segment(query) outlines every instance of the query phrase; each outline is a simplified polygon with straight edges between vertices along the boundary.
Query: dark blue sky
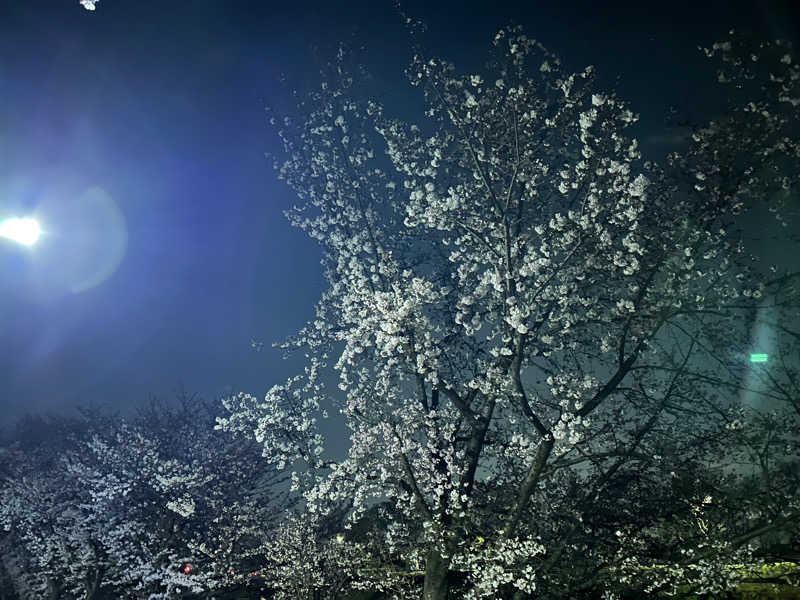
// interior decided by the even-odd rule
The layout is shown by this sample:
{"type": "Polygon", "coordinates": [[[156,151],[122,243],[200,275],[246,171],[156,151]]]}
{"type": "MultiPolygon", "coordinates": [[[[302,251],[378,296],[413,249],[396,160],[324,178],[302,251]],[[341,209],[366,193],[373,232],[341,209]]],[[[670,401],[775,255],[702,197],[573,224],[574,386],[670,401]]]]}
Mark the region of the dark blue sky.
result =
{"type": "MultiPolygon", "coordinates": [[[[318,249],[302,232],[292,229],[281,213],[294,201],[288,189],[276,179],[263,153],[277,150],[276,139],[266,124],[265,105],[286,106],[290,90],[278,81],[285,73],[289,87],[316,85],[320,61],[331,54],[339,38],[365,45],[367,65],[388,95],[389,112],[409,118],[420,101],[401,74],[410,52],[390,0],[274,3],[266,0],[100,0],[94,13],[85,10],[74,0],[0,2],[0,217],[32,212],[41,218],[48,234],[30,251],[0,242],[0,427],[27,412],[66,411],[81,403],[107,403],[125,410],[153,394],[169,398],[179,386],[211,397],[231,387],[260,394],[297,370],[299,362],[285,361],[268,345],[298,330],[313,313],[313,305],[323,288],[318,249]],[[267,343],[260,354],[250,349],[251,336],[267,343]]],[[[595,63],[606,82],[621,76],[620,91],[643,116],[642,137],[656,143],[662,132],[657,128],[669,103],[679,103],[697,117],[713,112],[716,99],[706,84],[712,79],[695,46],[719,39],[729,28],[746,26],[767,37],[799,38],[797,14],[786,9],[792,2],[465,2],[407,2],[407,10],[429,22],[432,51],[454,59],[463,68],[480,69],[496,29],[513,20],[576,68],[595,63]]]]}

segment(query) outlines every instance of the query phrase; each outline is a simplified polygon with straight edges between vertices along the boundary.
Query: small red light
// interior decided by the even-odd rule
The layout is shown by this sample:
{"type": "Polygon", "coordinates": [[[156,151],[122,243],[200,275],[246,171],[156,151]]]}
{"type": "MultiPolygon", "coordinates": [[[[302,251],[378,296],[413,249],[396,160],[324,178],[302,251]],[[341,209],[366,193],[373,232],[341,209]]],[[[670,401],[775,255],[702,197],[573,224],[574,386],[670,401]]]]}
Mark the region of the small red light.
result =
{"type": "Polygon", "coordinates": [[[192,565],[188,563],[186,563],[182,570],[185,574],[186,574],[190,573],[193,569],[192,565]]]}

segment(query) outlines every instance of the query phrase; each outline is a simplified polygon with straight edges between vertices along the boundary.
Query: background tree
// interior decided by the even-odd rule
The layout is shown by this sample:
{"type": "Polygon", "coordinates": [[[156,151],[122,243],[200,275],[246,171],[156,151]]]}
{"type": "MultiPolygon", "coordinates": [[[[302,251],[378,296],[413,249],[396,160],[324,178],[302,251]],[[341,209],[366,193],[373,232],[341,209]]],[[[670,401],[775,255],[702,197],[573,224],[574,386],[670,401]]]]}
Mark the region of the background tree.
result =
{"type": "Polygon", "coordinates": [[[285,478],[260,461],[260,445],[214,431],[219,404],[184,395],[174,404],[154,401],[130,420],[89,411],[79,419],[58,418],[47,424],[46,436],[17,434],[21,442],[3,450],[14,459],[0,489],[0,522],[8,535],[23,551],[14,564],[23,575],[18,587],[31,597],[76,598],[90,600],[106,593],[118,598],[174,598],[190,592],[207,596],[231,588],[264,587],[263,569],[271,562],[272,535],[292,505],[285,478]]]}
{"type": "MultiPolygon", "coordinates": [[[[670,473],[689,478],[712,455],[718,460],[746,384],[732,364],[748,352],[748,343],[719,345],[722,332],[738,327],[741,311],[755,309],[768,287],[737,251],[736,217],[745,207],[773,202],[774,181],[788,192],[797,186],[796,116],[783,108],[797,94],[797,68],[790,55],[777,64],[787,72],[779,92],[760,95],[755,110],[740,108],[729,121],[715,121],[695,134],[690,149],[660,166],[643,160],[636,141],[625,132],[637,119],[617,95],[597,88],[593,68],[570,74],[540,45],[512,27],[494,37],[495,57],[483,74],[458,74],[452,63],[417,52],[407,73],[412,84],[422,88],[428,107],[424,125],[390,120],[377,102],[360,98],[341,51],[329,78],[298,107],[302,117],[279,122],[288,158],[275,166],[302,202],[286,215],[322,244],[328,288],[316,306],[316,317],[281,347],[306,351],[306,372],[270,389],[263,401],[244,393],[224,401],[231,414],[219,421],[223,429],[251,434],[264,445],[265,458],[280,468],[302,460],[309,468],[293,476],[312,516],[352,497],[354,521],[375,501],[391,500],[397,517],[385,534],[385,547],[424,563],[424,598],[446,599],[454,569],[469,574],[467,597],[523,595],[570,596],[591,579],[601,588],[604,568],[638,556],[632,533],[672,515],[669,511],[648,512],[652,490],[668,485],[670,473]],[[353,444],[343,462],[326,462],[317,419],[331,403],[342,410],[353,444]],[[326,393],[320,375],[333,355],[343,401],[326,393]]],[[[676,489],[659,497],[672,500],[670,508],[702,491],[676,489]]]]}
{"type": "Polygon", "coordinates": [[[0,523],[7,534],[6,543],[14,548],[6,557],[9,571],[13,573],[19,598],[95,598],[103,578],[112,562],[102,542],[109,521],[99,516],[93,505],[92,490],[83,485],[72,466],[77,457],[87,452],[80,446],[93,427],[107,424],[110,419],[88,410],[82,418],[28,419],[19,424],[14,434],[14,444],[3,449],[6,464],[0,489],[0,523]]]}
{"type": "Polygon", "coordinates": [[[141,524],[145,534],[126,538],[119,553],[128,566],[118,570],[112,585],[124,589],[144,589],[170,597],[182,588],[210,594],[215,590],[245,584],[256,578],[270,555],[264,546],[290,504],[284,484],[286,478],[260,466],[260,447],[249,441],[220,434],[214,430],[218,404],[183,395],[175,406],[156,401],[129,423],[124,423],[111,434],[95,435],[89,443],[98,465],[85,481],[110,500],[124,506],[127,522],[141,524]]]}

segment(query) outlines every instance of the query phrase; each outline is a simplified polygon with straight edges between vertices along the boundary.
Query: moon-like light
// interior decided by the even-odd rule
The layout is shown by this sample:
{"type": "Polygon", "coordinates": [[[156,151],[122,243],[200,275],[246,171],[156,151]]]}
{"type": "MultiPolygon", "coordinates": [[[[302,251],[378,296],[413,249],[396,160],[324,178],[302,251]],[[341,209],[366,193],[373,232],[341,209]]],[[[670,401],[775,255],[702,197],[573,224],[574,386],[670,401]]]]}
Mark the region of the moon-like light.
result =
{"type": "Polygon", "coordinates": [[[0,237],[4,237],[26,246],[32,246],[38,239],[41,232],[39,224],[35,219],[29,218],[9,218],[0,222],[0,237]]]}

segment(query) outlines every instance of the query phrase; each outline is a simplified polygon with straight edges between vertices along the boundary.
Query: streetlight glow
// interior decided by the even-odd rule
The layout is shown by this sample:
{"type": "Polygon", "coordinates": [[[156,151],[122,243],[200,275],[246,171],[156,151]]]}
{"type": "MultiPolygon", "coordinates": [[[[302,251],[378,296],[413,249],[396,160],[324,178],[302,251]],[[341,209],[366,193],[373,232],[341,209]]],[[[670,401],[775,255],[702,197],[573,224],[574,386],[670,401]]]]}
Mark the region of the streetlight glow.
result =
{"type": "Polygon", "coordinates": [[[0,222],[0,237],[4,237],[26,246],[31,246],[37,241],[41,232],[38,222],[34,219],[30,218],[9,218],[0,222]]]}

